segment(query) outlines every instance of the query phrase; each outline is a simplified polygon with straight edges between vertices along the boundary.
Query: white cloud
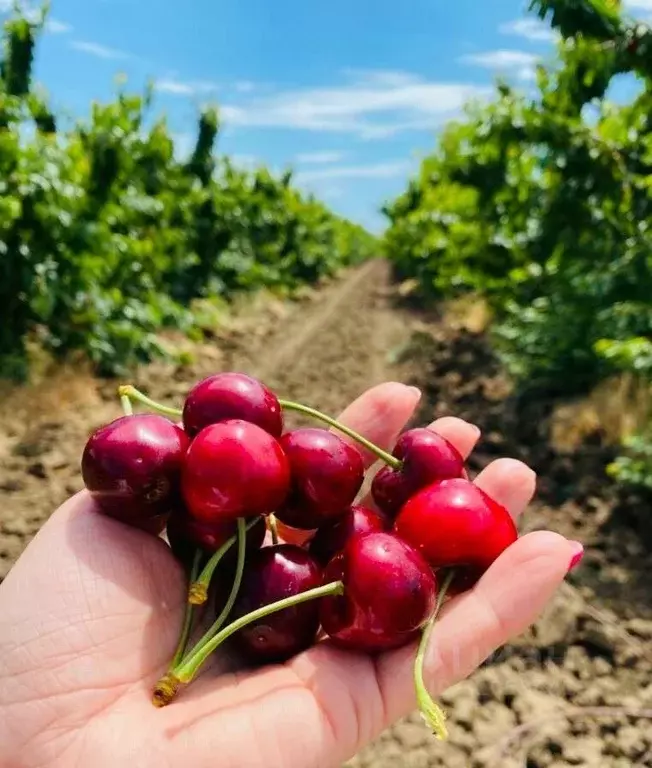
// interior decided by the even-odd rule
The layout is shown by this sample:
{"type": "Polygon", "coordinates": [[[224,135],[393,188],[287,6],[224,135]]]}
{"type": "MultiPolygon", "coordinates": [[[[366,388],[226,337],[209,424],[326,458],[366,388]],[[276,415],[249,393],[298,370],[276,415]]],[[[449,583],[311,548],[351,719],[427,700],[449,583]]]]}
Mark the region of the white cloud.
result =
{"type": "Polygon", "coordinates": [[[472,64],[501,73],[510,72],[515,74],[520,79],[525,81],[534,79],[535,65],[541,59],[537,55],[520,50],[501,49],[489,51],[464,56],[459,60],[465,63],[472,64]]]}
{"type": "Polygon", "coordinates": [[[404,160],[398,160],[375,164],[365,165],[339,166],[300,172],[295,175],[296,183],[303,183],[326,179],[377,178],[391,178],[404,175],[410,168],[410,163],[404,160]]]}
{"type": "Polygon", "coordinates": [[[92,42],[75,40],[69,45],[74,49],[99,58],[115,60],[133,58],[130,54],[123,51],[92,42]]]}
{"type": "Polygon", "coordinates": [[[464,103],[470,99],[489,96],[491,89],[467,83],[451,83],[431,81],[414,74],[378,71],[360,75],[343,85],[296,89],[277,93],[268,97],[252,99],[244,103],[224,105],[222,111],[225,123],[235,126],[300,129],[310,131],[325,131],[354,133],[364,138],[378,138],[394,134],[400,131],[421,128],[429,128],[459,112],[464,103]]]}
{"type": "Polygon", "coordinates": [[[315,152],[301,153],[296,156],[296,162],[300,164],[328,164],[338,162],[345,158],[345,153],[336,151],[319,151],[315,152]]]}
{"type": "Polygon", "coordinates": [[[502,24],[499,28],[500,33],[522,37],[531,41],[544,42],[553,42],[556,38],[556,33],[544,23],[534,18],[521,18],[502,24]]]}
{"type": "Polygon", "coordinates": [[[45,29],[52,34],[63,34],[72,31],[72,26],[69,24],[61,21],[54,18],[49,18],[46,22],[45,29]]]}
{"type": "Polygon", "coordinates": [[[163,78],[155,83],[155,89],[160,92],[175,95],[187,95],[189,96],[208,93],[216,91],[218,88],[217,84],[207,81],[184,81],[173,78],[163,78]]]}
{"type": "Polygon", "coordinates": [[[234,85],[234,88],[237,92],[242,93],[249,93],[255,90],[256,84],[250,81],[245,80],[241,81],[237,81],[234,85]]]}
{"type": "Polygon", "coordinates": [[[625,0],[624,6],[627,10],[638,11],[648,11],[652,12],[652,0],[625,0]]]}

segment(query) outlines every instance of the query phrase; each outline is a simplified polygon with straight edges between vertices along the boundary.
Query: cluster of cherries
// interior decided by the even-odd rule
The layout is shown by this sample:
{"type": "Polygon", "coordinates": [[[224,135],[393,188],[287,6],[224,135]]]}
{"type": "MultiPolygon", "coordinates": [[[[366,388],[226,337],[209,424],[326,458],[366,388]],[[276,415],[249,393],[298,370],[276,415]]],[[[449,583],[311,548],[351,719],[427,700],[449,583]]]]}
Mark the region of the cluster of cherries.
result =
{"type": "Polygon", "coordinates": [[[182,411],[159,404],[129,385],[119,388],[126,415],[97,430],[88,440],[82,458],[82,475],[98,512],[158,536],[164,532],[172,550],[189,572],[188,603],[176,654],[154,690],[153,703],[160,707],[171,701],[181,684],[189,683],[209,656],[231,636],[240,651],[259,664],[282,662],[313,645],[324,635],[339,647],[371,653],[399,647],[422,635],[414,678],[422,713],[438,735],[444,736],[443,714],[429,696],[422,679],[423,650],[444,595],[467,589],[518,536],[509,512],[467,479],[463,457],[446,439],[429,429],[415,428],[402,433],[391,455],[324,414],[302,404],[281,400],[259,380],[238,372],[224,372],[200,381],[188,393],[182,411]],[[370,489],[374,508],[355,503],[365,477],[363,456],[357,444],[386,464],[375,475],[370,489]],[[207,602],[217,618],[193,648],[187,650],[196,607],[207,602]],[[284,411],[297,411],[319,419],[327,427],[284,429],[284,411]],[[157,412],[133,414],[134,400],[157,412]]]}

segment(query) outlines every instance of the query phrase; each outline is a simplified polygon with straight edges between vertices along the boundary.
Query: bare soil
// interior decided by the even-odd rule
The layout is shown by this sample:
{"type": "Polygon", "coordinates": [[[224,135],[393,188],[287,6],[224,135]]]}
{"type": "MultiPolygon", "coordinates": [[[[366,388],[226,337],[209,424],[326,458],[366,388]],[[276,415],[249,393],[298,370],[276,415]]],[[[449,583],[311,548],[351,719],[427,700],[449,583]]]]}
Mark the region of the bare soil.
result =
{"type": "MultiPolygon", "coordinates": [[[[548,441],[552,404],[543,392],[527,398],[515,396],[484,335],[455,327],[433,310],[424,312],[399,299],[385,262],[368,264],[290,303],[261,297],[236,313],[183,364],[154,364],[135,372],[134,382],[157,399],[179,404],[190,383],[216,370],[235,368],[260,376],[281,394],[335,413],[371,385],[391,378],[422,387],[424,395],[417,421],[422,424],[439,415],[458,415],[478,423],[484,435],[469,465],[473,473],[501,454],[529,462],[540,473],[539,494],[521,523],[522,531],[548,527],[584,542],[588,551],[580,568],[571,575],[545,616],[521,639],[496,653],[475,675],[444,694],[452,738],[445,745],[435,741],[416,714],[396,725],[349,763],[354,768],[528,768],[652,766],[652,516],[650,500],[616,491],[604,471],[612,455],[597,432],[576,451],[563,453],[548,441]]],[[[81,365],[51,371],[32,386],[5,391],[0,402],[0,580],[54,508],[80,487],[79,456],[89,431],[120,414],[113,381],[94,380],[81,365]]]]}

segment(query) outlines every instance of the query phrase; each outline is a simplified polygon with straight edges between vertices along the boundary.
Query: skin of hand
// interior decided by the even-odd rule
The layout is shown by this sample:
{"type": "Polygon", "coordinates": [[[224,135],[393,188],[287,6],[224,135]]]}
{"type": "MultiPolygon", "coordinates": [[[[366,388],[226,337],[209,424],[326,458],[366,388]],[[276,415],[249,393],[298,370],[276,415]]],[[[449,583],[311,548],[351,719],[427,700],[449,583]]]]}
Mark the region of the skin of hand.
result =
{"type": "MultiPolygon", "coordinates": [[[[82,491],[56,510],[24,552],[0,587],[0,768],[20,768],[90,766],[94,768],[189,766],[196,768],[337,768],[391,724],[415,708],[412,672],[415,645],[374,657],[337,650],[322,642],[283,665],[245,671],[236,669],[218,651],[206,670],[170,706],[158,710],[151,705],[151,690],[174,652],[186,596],[185,576],[164,541],[97,514],[88,493],[82,491]]],[[[426,682],[434,696],[471,673],[484,659],[535,621],[564,579],[579,545],[549,531],[539,531],[523,536],[501,556],[473,589],[446,602],[432,636],[426,659],[426,682]]],[[[420,397],[418,390],[391,381],[369,389],[345,410],[340,420],[389,451],[414,412],[420,397]]],[[[513,459],[496,459],[474,481],[517,517],[524,511],[535,491],[535,475],[527,466],[513,459]]],[[[475,426],[448,416],[431,424],[467,457],[481,434],[475,426]]]]}

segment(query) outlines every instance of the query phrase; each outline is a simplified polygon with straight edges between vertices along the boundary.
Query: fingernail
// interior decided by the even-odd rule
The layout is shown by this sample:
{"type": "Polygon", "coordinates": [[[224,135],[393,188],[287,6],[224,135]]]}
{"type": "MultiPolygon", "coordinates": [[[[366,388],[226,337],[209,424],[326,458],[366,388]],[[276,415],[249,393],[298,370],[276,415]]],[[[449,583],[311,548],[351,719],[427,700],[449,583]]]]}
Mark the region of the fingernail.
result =
{"type": "Polygon", "coordinates": [[[568,567],[568,572],[574,569],[581,561],[584,555],[584,547],[580,542],[576,541],[569,542],[572,544],[574,552],[568,567]]]}
{"type": "Polygon", "coordinates": [[[422,396],[422,392],[418,387],[414,386],[408,386],[409,390],[418,398],[420,399],[422,396]]]}

